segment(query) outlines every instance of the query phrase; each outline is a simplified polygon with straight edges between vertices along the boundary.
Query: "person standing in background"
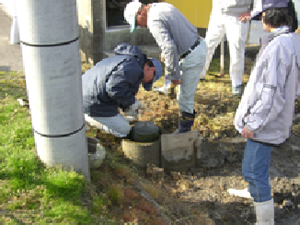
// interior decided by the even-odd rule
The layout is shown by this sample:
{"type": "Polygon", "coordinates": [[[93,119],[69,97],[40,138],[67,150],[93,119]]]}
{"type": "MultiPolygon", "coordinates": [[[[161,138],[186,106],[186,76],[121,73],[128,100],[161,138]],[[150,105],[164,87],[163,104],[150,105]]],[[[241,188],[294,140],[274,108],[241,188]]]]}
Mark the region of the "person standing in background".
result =
{"type": "Polygon", "coordinates": [[[205,79],[205,76],[210,64],[215,50],[221,41],[225,34],[227,38],[229,44],[230,60],[230,67],[229,71],[232,83],[232,94],[240,96],[242,94],[242,90],[241,86],[242,82],[242,78],[244,71],[244,66],[245,44],[248,35],[249,25],[248,21],[250,17],[242,16],[250,14],[251,4],[253,4],[253,0],[213,0],[213,4],[208,28],[205,39],[207,46],[208,51],[207,53],[205,66],[200,75],[200,81],[205,79]]]}

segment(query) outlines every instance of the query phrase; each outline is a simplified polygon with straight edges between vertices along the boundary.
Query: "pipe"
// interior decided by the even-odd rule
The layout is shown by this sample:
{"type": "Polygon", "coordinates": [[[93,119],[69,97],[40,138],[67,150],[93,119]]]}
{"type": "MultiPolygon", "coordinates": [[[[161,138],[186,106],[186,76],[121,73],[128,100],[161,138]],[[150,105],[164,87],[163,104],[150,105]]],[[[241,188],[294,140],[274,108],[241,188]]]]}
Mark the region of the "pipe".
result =
{"type": "Polygon", "coordinates": [[[224,35],[221,41],[220,48],[220,53],[221,51],[220,56],[220,76],[223,77],[224,75],[224,35]]]}
{"type": "Polygon", "coordinates": [[[16,0],[11,0],[11,12],[12,20],[10,36],[10,44],[18,44],[20,40],[19,37],[19,32],[17,16],[16,9],[16,0]]]}
{"type": "Polygon", "coordinates": [[[79,51],[79,45],[78,22],[76,8],[76,0],[18,0],[17,9],[19,26],[20,38],[26,82],[32,121],[32,125],[37,153],[42,161],[48,166],[53,166],[59,164],[68,169],[72,169],[83,174],[87,180],[90,180],[90,174],[88,162],[88,154],[82,103],[81,70],[81,65],[79,51]]]}

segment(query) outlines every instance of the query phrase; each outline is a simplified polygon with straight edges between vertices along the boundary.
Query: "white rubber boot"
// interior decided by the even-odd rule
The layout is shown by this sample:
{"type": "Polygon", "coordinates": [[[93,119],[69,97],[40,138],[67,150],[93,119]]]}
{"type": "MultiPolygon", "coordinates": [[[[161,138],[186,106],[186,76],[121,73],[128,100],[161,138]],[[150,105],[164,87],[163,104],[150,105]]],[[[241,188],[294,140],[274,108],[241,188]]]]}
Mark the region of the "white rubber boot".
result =
{"type": "Polygon", "coordinates": [[[271,200],[264,202],[254,202],[254,205],[256,213],[256,221],[257,219],[256,225],[274,225],[274,202],[272,198],[271,200]]]}
{"type": "Polygon", "coordinates": [[[251,198],[250,191],[249,193],[248,188],[242,189],[243,190],[233,189],[231,188],[226,191],[230,194],[230,195],[235,196],[246,198],[251,198]]]}

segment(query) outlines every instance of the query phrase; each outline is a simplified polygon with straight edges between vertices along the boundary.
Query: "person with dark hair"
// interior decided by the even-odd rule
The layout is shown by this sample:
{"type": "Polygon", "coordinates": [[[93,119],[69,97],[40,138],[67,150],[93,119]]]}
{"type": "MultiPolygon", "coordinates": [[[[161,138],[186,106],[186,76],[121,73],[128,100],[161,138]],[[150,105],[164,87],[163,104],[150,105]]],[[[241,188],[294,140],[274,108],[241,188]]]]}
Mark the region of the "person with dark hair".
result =
{"type": "MultiPolygon", "coordinates": [[[[270,24],[273,26],[279,27],[280,26],[283,24],[287,25],[290,29],[290,32],[295,32],[298,27],[298,24],[297,17],[293,2],[290,0],[287,7],[282,9],[281,10],[279,13],[277,9],[270,9],[264,19],[265,23],[270,24]]],[[[257,18],[262,15],[258,15],[254,18],[257,18]]]]}
{"type": "Polygon", "coordinates": [[[167,72],[164,74],[169,75],[171,81],[174,86],[179,85],[179,90],[177,93],[177,101],[180,111],[180,116],[179,127],[174,133],[184,133],[190,131],[193,124],[196,113],[194,109],[194,98],[198,83],[200,74],[199,71],[201,71],[205,63],[206,49],[206,44],[204,38],[200,37],[197,30],[179,10],[172,5],[164,2],[154,3],[145,5],[139,2],[129,2],[124,9],[124,17],[130,25],[131,32],[134,32],[137,25],[143,28],[148,28],[155,39],[162,52],[163,59],[167,72]]]}
{"type": "Polygon", "coordinates": [[[154,82],[158,80],[162,74],[162,67],[160,62],[153,58],[147,60],[147,56],[136,46],[124,43],[117,46],[114,50],[115,55],[104,59],[83,74],[82,79],[83,104],[86,123],[113,135],[117,137],[125,137],[130,133],[131,127],[129,122],[138,117],[138,110],[143,106],[135,97],[141,83],[146,91],[150,91],[154,82]],[[120,107],[127,116],[125,118],[119,111],[120,107]]]}
{"type": "Polygon", "coordinates": [[[262,45],[236,113],[234,123],[236,128],[247,141],[242,166],[242,170],[244,178],[248,183],[248,188],[243,190],[229,189],[228,192],[233,195],[244,197],[252,197],[254,201],[254,205],[256,213],[257,224],[274,224],[274,204],[271,195],[271,190],[268,172],[270,164],[271,154],[273,147],[283,142],[289,137],[293,120],[296,99],[300,85],[300,37],[294,32],[296,24],[294,19],[296,14],[294,10],[293,3],[288,0],[263,0],[261,10],[253,15],[253,19],[261,18],[264,30],[270,33],[262,37],[262,45]]]}

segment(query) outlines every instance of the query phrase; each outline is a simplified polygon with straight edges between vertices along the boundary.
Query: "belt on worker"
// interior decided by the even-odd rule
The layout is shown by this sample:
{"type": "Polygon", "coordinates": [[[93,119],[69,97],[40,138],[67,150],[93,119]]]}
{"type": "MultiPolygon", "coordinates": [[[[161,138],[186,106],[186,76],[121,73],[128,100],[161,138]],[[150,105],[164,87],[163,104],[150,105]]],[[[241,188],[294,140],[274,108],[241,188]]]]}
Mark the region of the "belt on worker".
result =
{"type": "Polygon", "coordinates": [[[183,59],[193,51],[200,43],[200,39],[197,39],[195,43],[184,53],[179,57],[181,61],[182,58],[183,59]]]}

